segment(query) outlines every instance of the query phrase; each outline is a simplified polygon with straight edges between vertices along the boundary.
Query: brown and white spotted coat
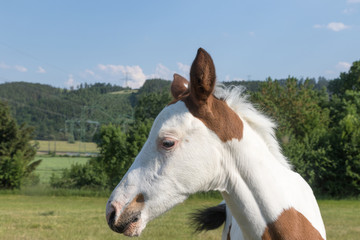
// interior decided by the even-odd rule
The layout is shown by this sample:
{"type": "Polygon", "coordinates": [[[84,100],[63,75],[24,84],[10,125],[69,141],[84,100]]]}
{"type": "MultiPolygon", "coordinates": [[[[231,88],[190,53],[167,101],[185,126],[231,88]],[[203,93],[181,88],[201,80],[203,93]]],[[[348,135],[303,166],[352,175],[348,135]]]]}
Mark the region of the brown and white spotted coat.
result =
{"type": "MultiPolygon", "coordinates": [[[[317,204],[311,189],[299,175],[291,170],[281,152],[274,135],[273,123],[239,96],[236,104],[231,105],[228,97],[223,97],[215,92],[216,76],[214,64],[209,54],[200,48],[190,70],[190,83],[179,75],[175,75],[172,90],[175,101],[168,105],[159,115],[155,121],[146,143],[125,176],[113,192],[109,200],[106,213],[109,225],[115,232],[118,228],[127,236],[136,236],[140,234],[148,222],[184,200],[191,194],[200,191],[217,190],[221,192],[236,222],[231,223],[231,232],[238,227],[244,239],[326,239],[325,230],[317,204]],[[127,216],[133,199],[138,199],[140,193],[144,200],[127,216]]],[[[235,95],[230,91],[229,97],[235,95]]]]}

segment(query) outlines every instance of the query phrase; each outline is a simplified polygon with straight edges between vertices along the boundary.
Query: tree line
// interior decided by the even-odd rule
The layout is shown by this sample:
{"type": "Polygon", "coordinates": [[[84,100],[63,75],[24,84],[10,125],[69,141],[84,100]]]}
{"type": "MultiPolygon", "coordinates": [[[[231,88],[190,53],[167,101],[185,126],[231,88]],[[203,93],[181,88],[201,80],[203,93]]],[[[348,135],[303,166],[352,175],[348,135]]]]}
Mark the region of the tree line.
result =
{"type": "MultiPolygon", "coordinates": [[[[145,86],[137,93],[128,88],[103,83],[87,84],[80,84],[77,88],[71,89],[66,89],[56,88],[48,85],[22,82],[14,82],[8,83],[0,84],[0,101],[5,102],[10,106],[11,112],[19,125],[25,123],[34,128],[33,138],[37,140],[67,140],[92,141],[94,134],[97,130],[99,125],[111,123],[120,124],[126,124],[133,120],[134,108],[140,95],[153,91],[151,87],[145,86]]],[[[161,88],[163,84],[170,85],[169,81],[161,81],[157,79],[153,79],[151,84],[146,84],[154,87],[161,88]]]]}
{"type": "MultiPolygon", "coordinates": [[[[360,69],[360,61],[355,61],[348,72],[341,73],[339,77],[331,81],[308,79],[298,79],[290,77],[282,80],[274,80],[270,78],[257,84],[249,83],[250,88],[247,92],[251,101],[262,111],[275,120],[278,124],[276,134],[285,155],[298,173],[302,175],[311,186],[317,195],[342,197],[349,196],[358,196],[360,192],[360,69]]],[[[157,115],[171,100],[169,88],[171,82],[158,80],[146,82],[138,95],[134,96],[133,120],[125,126],[119,123],[103,124],[94,138],[100,147],[100,153],[99,157],[92,159],[85,165],[75,165],[70,169],[64,171],[61,177],[52,176],[51,183],[52,187],[71,188],[98,188],[111,189],[118,183],[131,164],[145,142],[153,121],[157,115]],[[159,84],[163,87],[153,87],[159,84]]],[[[234,82],[233,85],[241,84],[245,82],[234,82]]]]}

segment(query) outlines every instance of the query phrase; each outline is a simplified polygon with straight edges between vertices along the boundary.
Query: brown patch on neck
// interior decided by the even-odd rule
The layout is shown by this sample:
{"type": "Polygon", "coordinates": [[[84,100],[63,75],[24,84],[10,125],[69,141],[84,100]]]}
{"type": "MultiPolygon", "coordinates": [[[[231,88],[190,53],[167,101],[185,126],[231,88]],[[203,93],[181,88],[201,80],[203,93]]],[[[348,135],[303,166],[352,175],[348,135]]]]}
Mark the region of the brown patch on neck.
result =
{"type": "Polygon", "coordinates": [[[231,240],[231,229],[232,225],[230,223],[228,232],[227,236],[227,240],[231,240]]]}
{"type": "Polygon", "coordinates": [[[206,104],[196,104],[191,97],[191,94],[182,99],[192,115],[200,120],[210,129],[215,132],[218,137],[224,142],[228,141],[235,138],[236,139],[241,140],[243,135],[243,123],[238,115],[227,105],[225,101],[220,100],[216,98],[212,95],[208,98],[206,104]]]}
{"type": "Polygon", "coordinates": [[[268,224],[262,236],[262,240],[285,240],[289,239],[294,240],[323,240],[323,239],[318,230],[314,228],[312,224],[299,212],[293,208],[289,208],[291,209],[284,210],[275,222],[268,224]]]}

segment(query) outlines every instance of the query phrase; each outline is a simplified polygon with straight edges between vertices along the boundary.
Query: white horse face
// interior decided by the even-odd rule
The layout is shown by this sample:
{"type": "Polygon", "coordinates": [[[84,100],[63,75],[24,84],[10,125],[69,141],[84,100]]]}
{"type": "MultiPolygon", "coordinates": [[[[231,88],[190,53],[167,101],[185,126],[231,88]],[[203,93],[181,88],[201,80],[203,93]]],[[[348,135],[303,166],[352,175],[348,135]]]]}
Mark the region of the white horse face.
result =
{"type": "Polygon", "coordinates": [[[129,220],[124,220],[126,223],[117,223],[125,229],[112,227],[113,230],[132,236],[139,235],[143,228],[145,228],[147,222],[163,213],[177,204],[183,201],[191,194],[200,191],[205,191],[216,188],[216,172],[220,169],[219,154],[218,148],[214,146],[219,145],[214,139],[213,133],[208,130],[202,122],[191,115],[183,102],[178,102],[165,108],[156,119],[147,141],[131,167],[127,173],[111,195],[107,208],[108,222],[110,217],[111,213],[115,211],[114,217],[119,219],[129,208],[132,212],[129,220]]]}
{"type": "Polygon", "coordinates": [[[111,195],[106,208],[107,221],[112,230],[130,236],[136,236],[140,234],[150,220],[158,216],[184,200],[191,194],[201,191],[216,190],[222,190],[221,180],[220,182],[222,165],[221,158],[226,153],[224,141],[239,136],[230,136],[234,130],[234,125],[227,131],[221,130],[221,123],[234,117],[234,113],[222,120],[220,115],[228,115],[226,111],[212,111],[212,105],[222,109],[226,108],[220,102],[211,95],[215,84],[215,70],[210,57],[204,50],[200,49],[191,69],[191,85],[190,90],[187,89],[188,81],[178,75],[174,75],[174,81],[172,87],[172,94],[178,101],[164,108],[155,120],[147,140],[141,151],[128,171],[111,195]],[[197,77],[200,67],[202,75],[197,77]],[[200,78],[205,79],[201,83],[200,78]]]}

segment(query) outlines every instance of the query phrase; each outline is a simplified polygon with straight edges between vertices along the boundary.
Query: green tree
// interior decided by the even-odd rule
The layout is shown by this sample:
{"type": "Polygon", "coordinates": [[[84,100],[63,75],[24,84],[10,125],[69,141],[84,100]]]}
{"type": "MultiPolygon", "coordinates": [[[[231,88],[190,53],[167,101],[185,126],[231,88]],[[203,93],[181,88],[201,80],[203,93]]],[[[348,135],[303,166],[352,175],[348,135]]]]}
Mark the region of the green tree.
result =
{"type": "Polygon", "coordinates": [[[72,165],[70,169],[64,169],[60,177],[53,174],[50,180],[50,185],[55,188],[73,188],[82,189],[86,188],[91,189],[106,189],[108,183],[106,174],[98,163],[94,157],[88,161],[85,165],[78,164],[72,165]]]}
{"type": "Polygon", "coordinates": [[[341,196],[355,195],[356,196],[360,194],[360,91],[346,90],[342,97],[333,96],[331,103],[331,115],[333,120],[331,125],[330,134],[330,145],[333,147],[329,153],[334,162],[333,166],[329,170],[328,175],[321,184],[324,192],[328,192],[332,195],[341,196]]]}
{"type": "Polygon", "coordinates": [[[139,121],[149,120],[153,121],[160,112],[165,106],[171,102],[172,98],[170,94],[170,91],[162,91],[164,92],[156,93],[152,93],[141,95],[135,108],[135,119],[139,121]]]}
{"type": "Polygon", "coordinates": [[[289,78],[284,82],[269,79],[261,85],[260,90],[252,95],[252,100],[258,103],[261,108],[278,123],[278,126],[276,134],[281,143],[284,153],[289,159],[293,165],[296,171],[300,173],[308,182],[312,186],[317,188],[319,182],[326,174],[327,169],[331,162],[327,155],[329,146],[327,143],[327,131],[329,123],[329,112],[326,108],[322,108],[323,101],[327,101],[326,92],[318,92],[313,89],[314,85],[307,80],[299,82],[296,78],[289,78]]]}
{"type": "Polygon", "coordinates": [[[113,187],[117,185],[129,168],[145,142],[149,133],[151,127],[152,121],[146,120],[142,122],[138,121],[132,125],[126,134],[122,131],[120,126],[111,125],[103,126],[100,131],[100,140],[98,144],[100,149],[100,155],[98,158],[98,163],[103,167],[104,171],[108,178],[109,186],[113,187]]]}
{"type": "Polygon", "coordinates": [[[120,126],[111,124],[102,126],[97,137],[97,142],[100,149],[99,157],[91,159],[86,165],[74,165],[68,170],[64,170],[61,177],[52,176],[51,181],[51,186],[55,187],[70,188],[109,188],[111,189],[116,186],[125,174],[133,162],[135,158],[145,142],[149,133],[153,121],[146,120],[144,121],[137,121],[130,126],[127,132],[124,132],[120,126]]]}
{"type": "Polygon", "coordinates": [[[33,161],[36,151],[36,146],[32,145],[30,142],[33,129],[22,125],[19,127],[11,116],[10,111],[6,104],[0,102],[0,188],[9,189],[19,188],[27,176],[28,178],[39,164],[40,164],[41,160],[33,161]]]}
{"type": "Polygon", "coordinates": [[[348,72],[344,72],[340,74],[340,77],[330,82],[328,87],[329,87],[330,92],[339,96],[345,94],[346,90],[351,90],[360,91],[360,60],[354,62],[348,72]]]}

